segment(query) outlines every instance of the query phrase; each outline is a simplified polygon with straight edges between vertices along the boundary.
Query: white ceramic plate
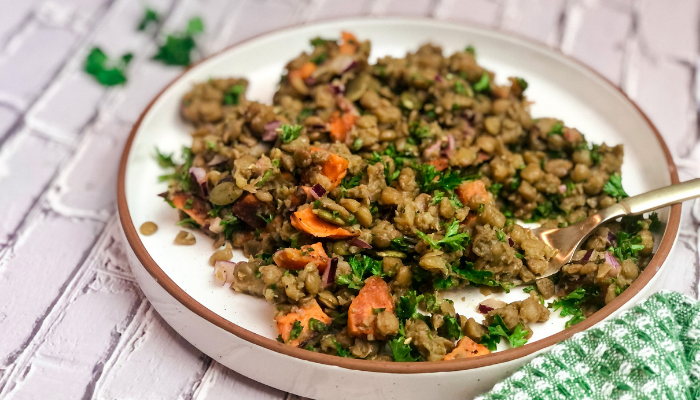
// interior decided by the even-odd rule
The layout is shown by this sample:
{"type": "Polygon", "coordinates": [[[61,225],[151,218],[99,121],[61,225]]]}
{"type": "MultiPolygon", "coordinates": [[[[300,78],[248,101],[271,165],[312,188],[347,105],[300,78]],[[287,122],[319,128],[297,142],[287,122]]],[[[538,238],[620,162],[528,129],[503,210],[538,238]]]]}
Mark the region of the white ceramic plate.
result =
{"type": "MultiPolygon", "coordinates": [[[[670,157],[654,128],[638,109],[615,87],[585,67],[557,53],[527,41],[492,31],[429,20],[388,19],[336,20],[335,21],[289,29],[261,36],[221,52],[190,69],[165,90],[146,111],[135,128],[131,143],[127,147],[120,177],[120,213],[129,242],[139,256],[132,258],[136,274],[146,293],[166,319],[188,339],[198,344],[190,331],[206,324],[222,326],[224,332],[212,335],[212,341],[225,340],[227,321],[267,338],[274,339],[277,335],[273,320],[273,306],[262,299],[236,293],[215,283],[208,260],[213,250],[211,239],[196,231],[197,244],[193,246],[174,246],[173,239],[181,228],[176,226],[177,213],[156,195],[168,189],[166,183],[157,183],[157,176],[164,173],[153,158],[156,145],[161,151],[178,153],[182,147],[191,145],[190,127],[183,123],[178,114],[179,101],[194,83],[214,77],[245,77],[250,80],[247,98],[270,103],[285,62],[310,49],[309,40],[314,37],[338,37],[341,30],[351,30],[361,40],[372,40],[372,60],[385,55],[400,57],[428,42],[441,45],[446,56],[471,44],[476,48],[479,63],[497,74],[497,82],[504,83],[509,76],[523,76],[529,83],[528,98],[533,101],[532,117],[556,116],[584,133],[589,141],[625,145],[625,158],[622,172],[624,187],[631,195],[670,184],[677,179],[670,157]],[[168,319],[168,307],[181,307],[182,295],[182,290],[199,304],[185,304],[185,309],[194,315],[186,327],[176,317],[168,319]],[[152,285],[149,275],[137,272],[145,267],[152,274],[151,261],[171,280],[165,288],[169,295],[152,285]],[[132,227],[153,220],[160,228],[153,236],[136,238],[132,227]],[[222,318],[202,315],[202,307],[222,318]]],[[[308,396],[341,398],[327,390],[336,384],[315,384],[310,387],[297,387],[295,382],[277,377],[262,377],[240,365],[257,361],[253,359],[242,364],[240,359],[224,363],[267,384],[308,396]]],[[[475,306],[485,298],[474,287],[447,293],[454,302],[458,313],[480,319],[475,306]]],[[[486,368],[444,372],[435,366],[429,371],[416,369],[414,375],[462,375],[462,379],[479,375],[482,383],[473,387],[480,389],[504,372],[484,374],[486,368]]],[[[530,343],[549,338],[563,330],[565,319],[553,315],[548,322],[532,325],[534,335],[530,343]]],[[[442,398],[455,398],[474,393],[471,389],[450,383],[455,379],[443,378],[445,385],[438,390],[442,398]]],[[[421,380],[410,380],[410,387],[396,387],[384,394],[416,396],[423,391],[409,388],[421,380]]],[[[667,253],[675,236],[675,229],[663,239],[665,243],[653,263],[658,266],[667,253]]],[[[329,366],[310,361],[301,361],[304,368],[330,373],[329,366]]],[[[496,295],[506,301],[514,301],[528,296],[520,290],[514,290],[509,294],[496,295]]],[[[199,344],[200,348],[219,361],[224,357],[215,347],[199,344]]],[[[370,381],[369,386],[355,391],[354,397],[378,394],[370,381]]],[[[669,209],[659,212],[660,220],[668,222],[671,214],[669,209]]],[[[611,305],[606,314],[619,310],[623,301],[611,305]]],[[[546,343],[531,350],[517,356],[525,356],[552,343],[546,343]]],[[[512,367],[523,361],[502,359],[512,367]]],[[[637,286],[628,297],[645,290],[637,286]]],[[[239,251],[233,261],[245,259],[239,251]]],[[[293,357],[280,354],[282,362],[293,357]]],[[[264,346],[276,350],[276,343],[264,346]]],[[[365,375],[379,372],[360,371],[365,375]]],[[[271,351],[252,345],[260,351],[271,351]]]]}

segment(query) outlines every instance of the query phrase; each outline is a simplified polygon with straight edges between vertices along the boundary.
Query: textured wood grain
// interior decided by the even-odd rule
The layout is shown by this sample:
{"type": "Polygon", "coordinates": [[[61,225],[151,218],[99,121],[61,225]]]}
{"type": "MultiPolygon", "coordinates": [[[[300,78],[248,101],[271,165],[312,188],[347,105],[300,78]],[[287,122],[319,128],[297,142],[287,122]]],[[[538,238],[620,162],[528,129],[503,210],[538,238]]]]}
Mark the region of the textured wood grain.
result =
{"type": "MultiPolygon", "coordinates": [[[[201,15],[206,29],[199,42],[200,57],[247,38],[281,27],[341,16],[384,15],[420,16],[483,25],[522,35],[557,48],[590,65],[627,91],[658,125],[676,159],[682,180],[700,177],[700,147],[698,137],[696,80],[700,3],[695,0],[389,0],[151,0],[144,2],[133,0],[0,0],[0,139],[0,208],[5,210],[0,227],[0,398],[103,399],[295,399],[299,398],[262,385],[220,366],[183,340],[156,314],[137,286],[125,259],[114,213],[114,189],[119,150],[144,106],[182,70],[152,61],[156,41],[183,28],[190,16],[201,15]],[[81,71],[84,57],[95,44],[113,56],[134,52],[127,86],[104,89],[81,71]],[[165,17],[158,27],[145,33],[134,30],[146,2],[165,17]]],[[[669,276],[664,286],[697,297],[700,272],[698,253],[700,203],[688,203],[684,208],[680,238],[668,261],[678,272],[669,276]]]]}

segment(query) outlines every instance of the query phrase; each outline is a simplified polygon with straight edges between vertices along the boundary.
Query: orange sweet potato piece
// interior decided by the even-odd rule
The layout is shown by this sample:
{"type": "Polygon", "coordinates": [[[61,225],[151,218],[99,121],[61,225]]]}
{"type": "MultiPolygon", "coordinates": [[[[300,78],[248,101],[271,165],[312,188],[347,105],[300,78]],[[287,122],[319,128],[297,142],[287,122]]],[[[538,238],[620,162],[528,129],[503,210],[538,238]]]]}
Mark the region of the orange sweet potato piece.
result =
{"type": "Polygon", "coordinates": [[[274,212],[274,208],[269,204],[261,201],[253,194],[249,193],[234,203],[232,207],[232,213],[249,225],[254,228],[263,229],[268,225],[260,215],[268,215],[274,212]]]}
{"type": "MultiPolygon", "coordinates": [[[[321,168],[321,174],[330,179],[332,185],[330,189],[331,190],[338,186],[346,175],[349,161],[343,157],[337,155],[331,152],[328,158],[321,168]]],[[[310,147],[311,152],[321,151],[323,149],[316,147],[310,147]]]]}
{"type": "Polygon", "coordinates": [[[377,315],[373,310],[384,308],[385,310],[394,313],[394,305],[388,285],[384,280],[377,276],[373,276],[365,280],[364,286],[352,302],[348,311],[348,331],[351,336],[360,337],[365,337],[372,334],[375,338],[382,339],[383,337],[376,328],[376,321],[377,315]]]}
{"type": "Polygon", "coordinates": [[[347,134],[352,128],[356,121],[358,117],[355,115],[350,113],[346,113],[341,116],[339,112],[335,111],[329,119],[330,130],[330,134],[331,138],[335,141],[344,142],[346,138],[347,134]]]}
{"type": "Polygon", "coordinates": [[[342,36],[343,43],[339,47],[339,52],[342,54],[346,54],[351,55],[356,53],[358,48],[358,42],[355,36],[351,33],[343,31],[342,36]]]}
{"type": "Polygon", "coordinates": [[[442,171],[448,168],[449,164],[449,160],[446,158],[439,158],[426,162],[426,164],[433,165],[437,171],[442,171]]]}
{"type": "Polygon", "coordinates": [[[291,217],[291,224],[297,229],[305,232],[313,236],[332,239],[344,239],[354,237],[359,235],[359,232],[354,232],[327,222],[313,213],[311,208],[305,208],[294,213],[291,217]]]}
{"type": "Polygon", "coordinates": [[[205,222],[209,208],[205,202],[200,199],[190,195],[182,193],[178,193],[172,196],[172,202],[175,207],[185,213],[201,226],[203,226],[205,222]],[[187,203],[191,198],[192,200],[188,206],[187,203]]]}
{"type": "Polygon", "coordinates": [[[479,180],[463,182],[456,190],[458,197],[462,203],[470,207],[470,209],[476,209],[480,204],[484,204],[491,201],[491,199],[483,181],[479,180]]]}
{"type": "Polygon", "coordinates": [[[475,342],[471,339],[467,337],[463,337],[459,342],[457,347],[451,352],[446,355],[443,360],[452,360],[490,354],[490,351],[484,346],[475,342]]]}
{"type": "Polygon", "coordinates": [[[322,322],[328,326],[331,322],[331,318],[325,314],[314,298],[305,303],[297,310],[275,318],[278,331],[285,343],[297,347],[304,341],[314,334],[308,327],[309,321],[312,318],[322,322]],[[294,326],[295,321],[299,321],[303,329],[296,338],[290,340],[291,333],[294,326]]]}
{"type": "Polygon", "coordinates": [[[327,266],[328,258],[321,242],[310,245],[303,246],[299,249],[291,248],[287,248],[278,251],[273,255],[273,260],[277,266],[281,268],[298,270],[303,269],[308,263],[314,263],[317,267],[319,271],[323,272],[327,266]]]}
{"type": "Polygon", "coordinates": [[[296,70],[289,71],[289,79],[296,78],[305,79],[311,76],[316,69],[316,64],[312,62],[307,62],[302,65],[302,67],[296,70]]]}

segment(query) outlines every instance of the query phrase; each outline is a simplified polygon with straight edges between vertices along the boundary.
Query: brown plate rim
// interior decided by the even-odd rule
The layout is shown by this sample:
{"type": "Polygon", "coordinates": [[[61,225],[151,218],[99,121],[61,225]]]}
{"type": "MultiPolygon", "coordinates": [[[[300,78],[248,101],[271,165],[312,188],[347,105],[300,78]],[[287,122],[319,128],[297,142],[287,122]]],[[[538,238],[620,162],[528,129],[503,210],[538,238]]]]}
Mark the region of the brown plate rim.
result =
{"type": "MultiPolygon", "coordinates": [[[[130,215],[125,193],[125,175],[128,157],[135,135],[145,116],[153,105],[170,86],[177,81],[190,69],[209,59],[240,45],[263,36],[310,25],[332,22],[352,21],[360,18],[334,18],[315,21],[310,24],[299,24],[263,33],[232,45],[199,61],[185,70],[162,90],[148,105],[135,124],[126,143],[120,161],[117,185],[117,203],[120,222],[128,242],[136,256],[155,281],[181,304],[200,317],[222,329],[246,341],[272,351],[307,361],[361,371],[404,374],[450,372],[485,367],[515,360],[542,350],[585,330],[603,320],[635,296],[656,274],[667,257],[677,236],[680,224],[681,204],[671,206],[668,225],[657,251],[648,266],[633,284],[619,296],[590,317],[570,328],[548,337],[523,346],[494,353],[485,356],[447,361],[407,363],[353,359],[312,352],[286,345],[252,332],[218,315],[197,301],[176,284],[159,266],[152,258],[141,241],[130,215]]],[[[516,38],[560,55],[593,73],[613,87],[633,105],[653,131],[666,158],[672,183],[679,183],[676,166],[662,136],[646,114],[618,86],[590,67],[556,49],[522,36],[475,24],[467,24],[476,28],[516,38]]],[[[409,22],[436,21],[431,18],[413,18],[383,16],[379,17],[360,17],[365,19],[396,20],[409,22]]],[[[461,25],[454,22],[445,21],[446,24],[461,25]]]]}

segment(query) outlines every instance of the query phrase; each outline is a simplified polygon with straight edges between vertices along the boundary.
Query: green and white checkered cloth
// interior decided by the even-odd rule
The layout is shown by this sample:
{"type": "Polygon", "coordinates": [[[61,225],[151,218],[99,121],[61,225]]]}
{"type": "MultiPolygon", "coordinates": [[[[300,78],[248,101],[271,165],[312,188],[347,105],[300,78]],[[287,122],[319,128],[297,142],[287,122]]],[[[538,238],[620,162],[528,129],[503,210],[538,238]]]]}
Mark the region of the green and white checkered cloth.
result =
{"type": "Polygon", "coordinates": [[[477,400],[563,400],[580,399],[601,400],[617,399],[680,400],[700,398],[700,303],[689,297],[671,291],[661,291],[615,319],[601,323],[596,327],[580,333],[554,347],[546,354],[539,356],[477,400]]]}

